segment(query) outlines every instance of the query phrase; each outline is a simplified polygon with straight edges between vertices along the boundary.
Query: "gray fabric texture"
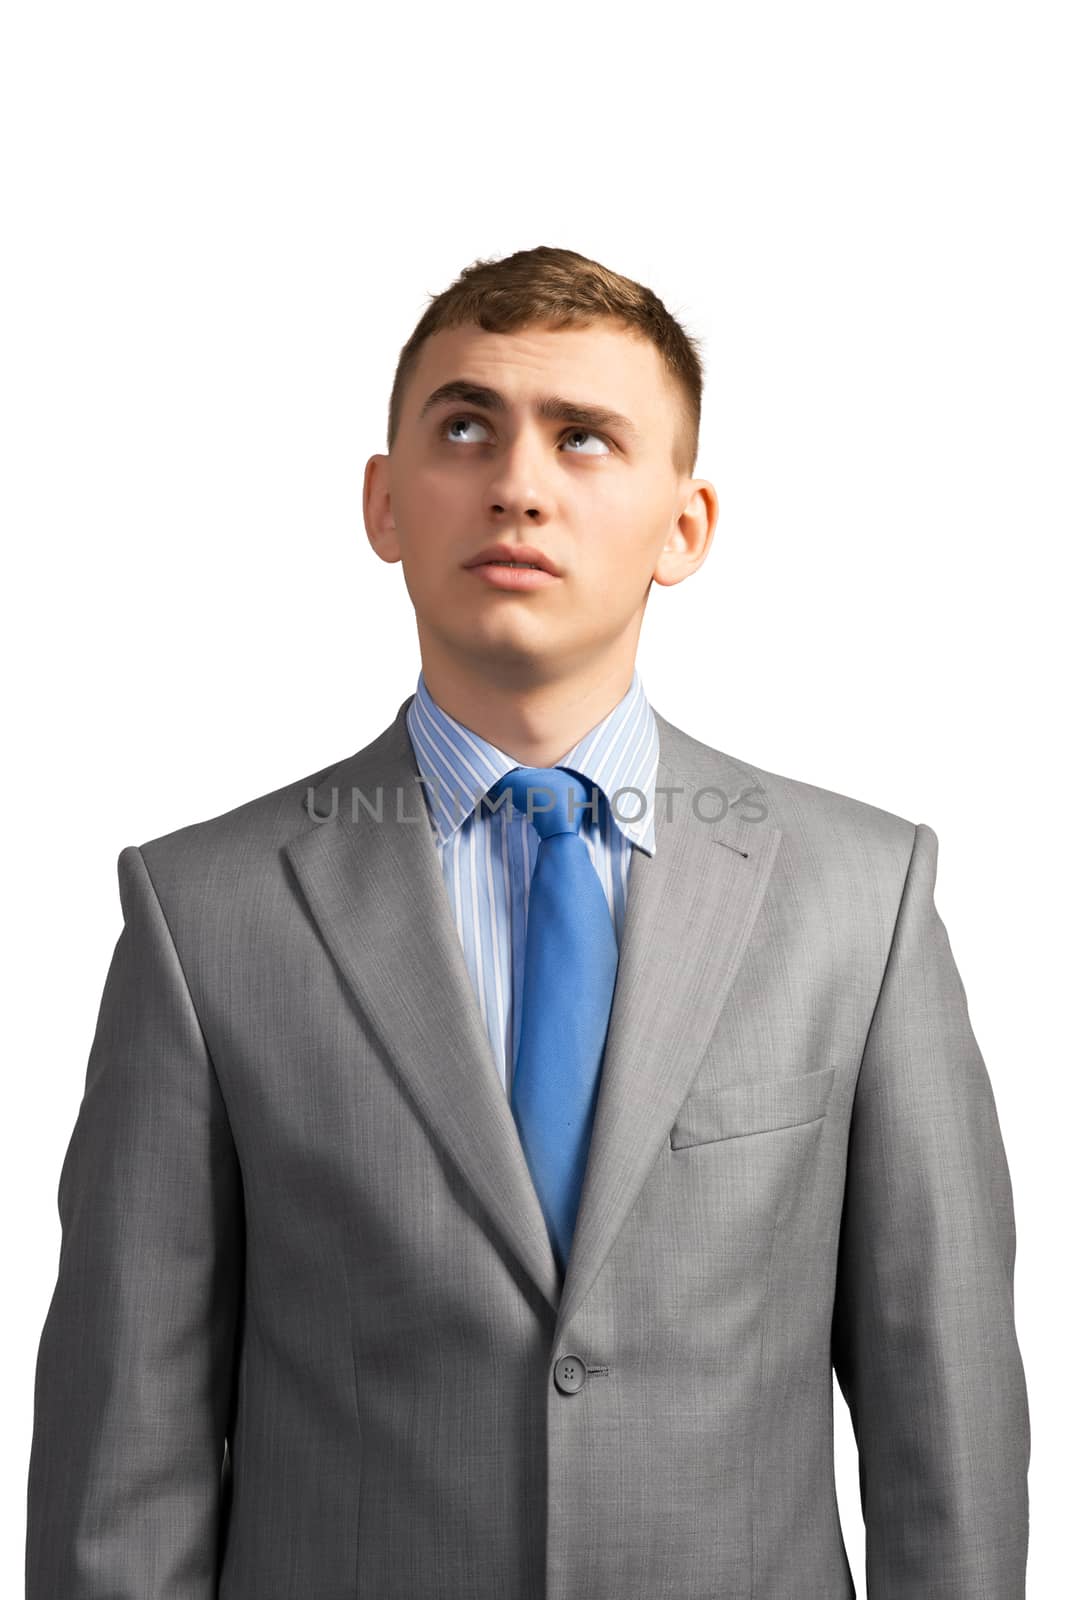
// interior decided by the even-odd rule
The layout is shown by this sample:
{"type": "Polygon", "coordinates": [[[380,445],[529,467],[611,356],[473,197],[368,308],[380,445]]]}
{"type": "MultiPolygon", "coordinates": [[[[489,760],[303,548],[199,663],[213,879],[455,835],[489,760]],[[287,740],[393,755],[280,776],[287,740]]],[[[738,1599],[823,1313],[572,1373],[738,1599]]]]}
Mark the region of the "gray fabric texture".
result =
{"type": "Polygon", "coordinates": [[[1013,1315],[1013,1196],[993,1095],[934,893],[938,844],[931,827],[739,761],[700,743],[656,713],[660,741],[655,858],[633,851],[623,943],[588,1167],[569,1268],[561,1280],[453,923],[404,720],[407,699],[379,738],[331,768],[118,855],[123,926],[107,975],[80,1108],[59,1181],[62,1254],[38,1353],[28,1485],[26,1600],[847,1600],[855,1594],[837,1514],[832,1439],[833,1373],[847,1399],[859,1450],[869,1600],[1023,1600],[1028,1527],[1029,1410],[1013,1315]],[[351,817],[354,789],[382,810],[351,817]]]}

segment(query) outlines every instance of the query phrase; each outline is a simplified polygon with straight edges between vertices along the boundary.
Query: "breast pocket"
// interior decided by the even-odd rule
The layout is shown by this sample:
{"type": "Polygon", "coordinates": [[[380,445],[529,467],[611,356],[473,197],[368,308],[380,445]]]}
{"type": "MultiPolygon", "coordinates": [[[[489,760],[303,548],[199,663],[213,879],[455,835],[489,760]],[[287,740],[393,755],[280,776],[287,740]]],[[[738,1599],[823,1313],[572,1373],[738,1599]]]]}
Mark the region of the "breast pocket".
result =
{"type": "Polygon", "coordinates": [[[820,1070],[795,1077],[729,1085],[702,1083],[687,1096],[670,1131],[670,1146],[675,1150],[722,1140],[749,1136],[818,1122],[825,1114],[836,1071],[833,1065],[820,1070]]]}

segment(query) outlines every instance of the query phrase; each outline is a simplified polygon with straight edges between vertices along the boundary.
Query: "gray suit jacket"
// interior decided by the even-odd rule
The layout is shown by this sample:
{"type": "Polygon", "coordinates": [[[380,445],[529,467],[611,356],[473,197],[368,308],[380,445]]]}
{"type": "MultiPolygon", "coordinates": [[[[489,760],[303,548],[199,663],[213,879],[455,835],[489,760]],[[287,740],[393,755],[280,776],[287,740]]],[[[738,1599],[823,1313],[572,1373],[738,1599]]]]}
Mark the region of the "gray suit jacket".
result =
{"type": "Polygon", "coordinates": [[[634,852],[617,984],[574,1250],[562,1282],[453,924],[403,714],[376,739],[331,769],[119,854],[123,924],[104,990],[80,1108],[59,1182],[62,1255],[39,1350],[28,1501],[27,1600],[845,1600],[855,1594],[837,1514],[832,1453],[832,1367],[848,1402],[859,1449],[870,1600],[1022,1600],[1028,1529],[1029,1419],[1013,1306],[1014,1204],[995,1104],[945,929],[933,902],[938,841],[928,826],[728,758],[657,716],[661,745],[654,859],[634,852]]]}

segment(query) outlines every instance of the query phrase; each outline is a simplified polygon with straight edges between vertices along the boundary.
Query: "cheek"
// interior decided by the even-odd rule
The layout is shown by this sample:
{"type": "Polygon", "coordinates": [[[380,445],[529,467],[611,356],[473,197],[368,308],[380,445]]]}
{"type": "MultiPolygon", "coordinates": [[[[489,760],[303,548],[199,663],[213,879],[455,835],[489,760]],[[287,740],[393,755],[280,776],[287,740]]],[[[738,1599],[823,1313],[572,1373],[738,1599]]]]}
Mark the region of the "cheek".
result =
{"type": "Polygon", "coordinates": [[[586,576],[589,582],[595,582],[607,601],[629,604],[639,601],[646,591],[661,548],[651,543],[647,529],[632,534],[625,529],[616,528],[603,548],[592,554],[586,576]]]}
{"type": "Polygon", "coordinates": [[[442,536],[455,526],[460,531],[466,528],[469,536],[473,525],[468,502],[470,495],[465,495],[456,475],[435,468],[423,468],[416,472],[400,474],[391,497],[392,514],[406,544],[414,550],[431,555],[442,548],[442,536]]]}

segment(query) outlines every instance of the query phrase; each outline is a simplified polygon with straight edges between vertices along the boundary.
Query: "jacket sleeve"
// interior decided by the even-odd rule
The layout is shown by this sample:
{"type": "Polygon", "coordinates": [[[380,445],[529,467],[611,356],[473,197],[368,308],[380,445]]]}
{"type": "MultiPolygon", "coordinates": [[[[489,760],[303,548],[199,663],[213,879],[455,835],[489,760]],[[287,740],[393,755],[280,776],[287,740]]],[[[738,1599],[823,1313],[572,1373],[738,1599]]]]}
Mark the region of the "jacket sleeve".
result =
{"type": "Polygon", "coordinates": [[[29,1600],[204,1600],[217,1595],[217,1547],[223,1519],[223,1453],[232,1402],[235,1343],[242,1296],[244,1233],[240,1171],[218,1082],[171,936],[140,848],[127,845],[117,859],[124,924],[107,973],[81,1104],[61,1171],[58,1194],[61,1234],[58,1276],[38,1348],[28,1489],[26,1596],[29,1600]]]}
{"type": "Polygon", "coordinates": [[[859,1071],[851,1126],[832,1336],[832,1359],[857,1440],[869,1600],[1024,1600],[1028,1526],[1029,1414],[1023,1369],[1014,1326],[1015,1227],[1011,1184],[991,1084],[969,1020],[965,993],[934,898],[938,841],[930,826],[919,823],[887,964],[859,1071]]]}

